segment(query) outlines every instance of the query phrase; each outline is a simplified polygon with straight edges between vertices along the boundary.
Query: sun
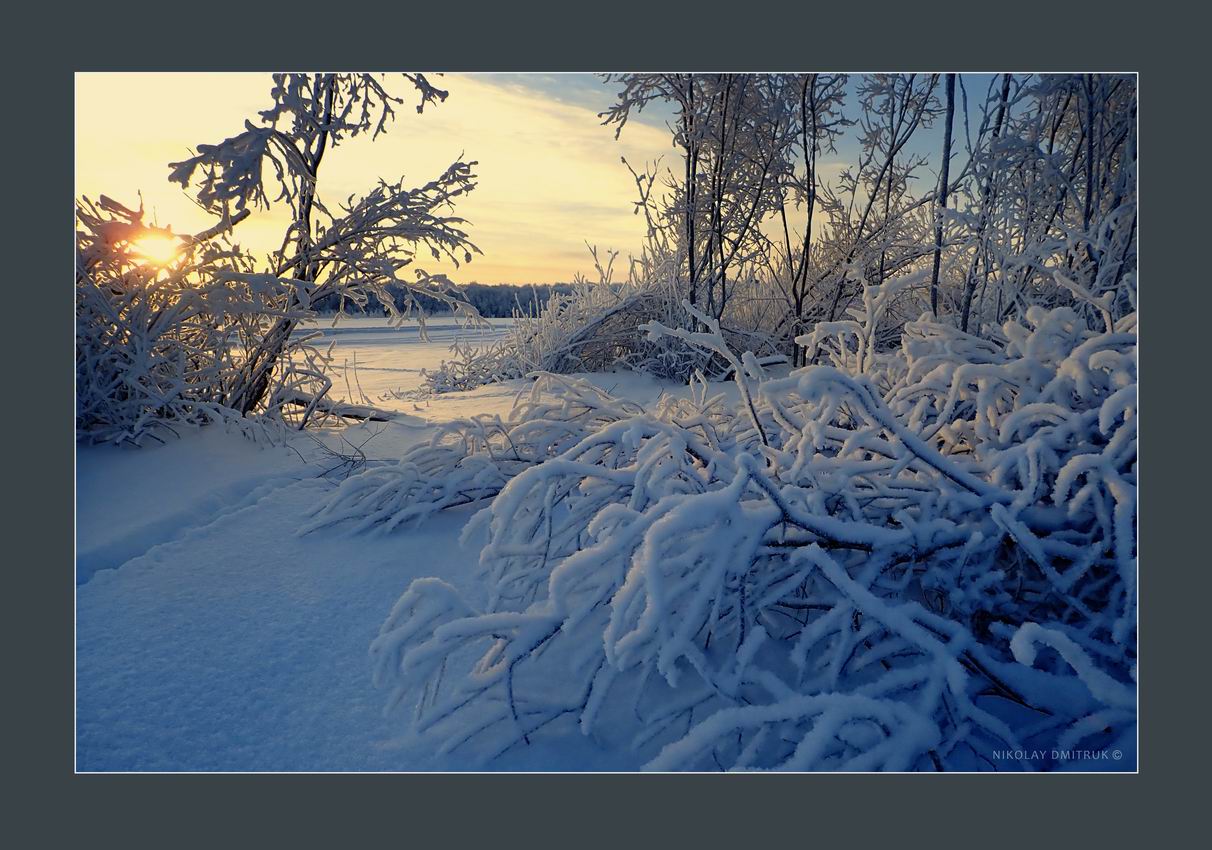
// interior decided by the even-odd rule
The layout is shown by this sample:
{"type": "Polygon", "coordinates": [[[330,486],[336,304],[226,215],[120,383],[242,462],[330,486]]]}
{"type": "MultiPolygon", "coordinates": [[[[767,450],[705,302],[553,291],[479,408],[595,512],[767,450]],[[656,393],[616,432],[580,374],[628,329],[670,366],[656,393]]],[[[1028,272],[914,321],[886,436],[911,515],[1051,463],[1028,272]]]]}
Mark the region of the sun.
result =
{"type": "Polygon", "coordinates": [[[130,244],[134,254],[154,265],[166,265],[175,259],[181,246],[179,239],[164,232],[148,232],[130,244]]]}

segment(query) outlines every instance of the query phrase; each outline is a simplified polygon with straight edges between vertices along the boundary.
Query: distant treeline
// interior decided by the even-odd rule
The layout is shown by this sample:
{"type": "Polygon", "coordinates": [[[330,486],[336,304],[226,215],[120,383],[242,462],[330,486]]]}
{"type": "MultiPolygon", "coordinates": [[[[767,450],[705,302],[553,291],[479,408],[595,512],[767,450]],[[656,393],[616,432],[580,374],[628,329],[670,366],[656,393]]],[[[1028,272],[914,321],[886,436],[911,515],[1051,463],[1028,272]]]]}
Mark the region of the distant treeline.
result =
{"type": "MultiPolygon", "coordinates": [[[[491,285],[476,283],[468,283],[457,287],[461,295],[485,317],[511,317],[516,307],[530,315],[543,308],[553,293],[569,293],[572,287],[567,284],[503,284],[491,285]]],[[[415,296],[427,313],[447,313],[448,307],[439,300],[421,294],[415,296]]],[[[315,306],[320,313],[336,313],[339,307],[339,295],[333,294],[318,301],[315,306]]],[[[369,293],[366,313],[375,315],[386,312],[383,304],[374,293],[369,293]]],[[[404,293],[389,285],[388,289],[395,294],[397,305],[402,306],[406,297],[404,293]]],[[[346,302],[345,313],[362,312],[358,307],[346,302]]]]}

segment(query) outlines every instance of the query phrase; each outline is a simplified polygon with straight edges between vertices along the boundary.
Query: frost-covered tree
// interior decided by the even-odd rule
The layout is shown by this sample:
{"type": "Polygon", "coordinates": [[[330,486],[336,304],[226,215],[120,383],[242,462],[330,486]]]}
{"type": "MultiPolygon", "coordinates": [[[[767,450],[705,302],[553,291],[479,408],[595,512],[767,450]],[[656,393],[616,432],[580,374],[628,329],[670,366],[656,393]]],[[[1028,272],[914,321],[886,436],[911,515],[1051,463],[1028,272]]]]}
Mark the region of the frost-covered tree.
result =
{"type": "MultiPolygon", "coordinates": [[[[198,144],[195,155],[171,165],[170,179],[193,191],[199,204],[217,217],[206,238],[183,238],[181,254],[162,269],[143,262],[134,246],[150,231],[141,214],[107,200],[78,204],[77,256],[79,430],[85,434],[140,440],[147,423],[195,421],[198,410],[240,417],[260,413],[281,420],[288,409],[302,409],[292,423],[302,428],[316,412],[346,413],[323,398],[331,385],[315,352],[305,349],[294,330],[326,299],[365,305],[372,295],[399,321],[415,316],[425,328],[421,298],[441,303],[469,322],[480,318],[445,275],[425,269],[425,259],[467,262],[477,250],[451,211],[459,198],[475,188],[474,162],[457,161],[435,178],[418,186],[387,180],[338,204],[321,196],[321,165],[334,147],[355,136],[385,133],[403,99],[391,94],[380,74],[275,74],[270,106],[240,132],[216,144],[198,144]],[[272,203],[286,204],[292,214],[280,247],[261,262],[232,246],[219,249],[210,241],[272,203]],[[191,368],[197,357],[209,358],[206,369],[191,368]]],[[[447,97],[421,74],[403,74],[418,94],[417,112],[447,97]]]]}
{"type": "MultiPolygon", "coordinates": [[[[807,330],[806,322],[813,289],[810,277],[813,254],[813,230],[821,184],[816,162],[822,154],[836,153],[836,142],[850,123],[841,115],[849,76],[842,74],[791,74],[785,85],[785,96],[791,96],[792,136],[797,146],[780,187],[779,223],[782,231],[786,270],[775,268],[773,275],[790,307],[785,332],[793,337],[807,330]],[[789,207],[804,211],[803,232],[798,234],[788,218],[789,207]]],[[[801,348],[793,348],[793,364],[800,365],[801,348]]]]}
{"type": "MultiPolygon", "coordinates": [[[[393,284],[407,294],[422,294],[441,300],[467,318],[478,318],[473,309],[452,294],[449,280],[418,265],[419,251],[456,264],[470,260],[475,248],[460,227],[463,220],[447,214],[456,199],[474,188],[473,163],[456,162],[437,178],[417,188],[407,188],[402,180],[381,183],[330,211],[319,195],[320,168],[326,153],[348,138],[367,133],[374,137],[385,131],[402,99],[389,94],[374,74],[280,74],[275,76],[271,107],[260,113],[261,125],[246,124],[246,131],[213,145],[199,145],[197,155],[172,165],[171,179],[185,187],[194,186],[200,203],[217,214],[226,215],[253,205],[269,206],[269,192],[290,206],[293,216],[281,247],[271,259],[272,273],[308,283],[308,301],[334,293],[361,303],[371,291],[400,318],[415,314],[423,323],[424,313],[414,298],[409,298],[400,313],[385,288],[393,284]]],[[[298,319],[282,318],[249,356],[242,375],[227,402],[246,414],[265,399],[270,376],[298,319]]],[[[404,74],[418,94],[417,113],[448,96],[420,74],[404,74]]]]}
{"type": "Polygon", "coordinates": [[[666,242],[678,255],[682,284],[687,300],[717,318],[722,318],[737,282],[745,279],[748,269],[768,250],[769,242],[760,224],[777,210],[781,202],[779,189],[790,167],[789,156],[795,128],[788,80],[778,75],[710,74],[622,74],[606,78],[623,84],[615,104],[601,115],[620,134],[630,116],[656,100],[674,105],[678,115],[673,138],[682,153],[684,171],[667,185],[667,192],[658,198],[644,194],[650,226],[668,232],[666,242]]]}
{"type": "MultiPolygon", "coordinates": [[[[800,366],[806,351],[793,341],[821,321],[844,321],[868,284],[928,268],[931,276],[922,286],[902,290],[880,330],[879,348],[895,348],[902,328],[928,305],[932,315],[979,335],[997,335],[1000,325],[1034,305],[1077,305],[1068,281],[1101,298],[1114,288],[1120,314],[1133,304],[1135,276],[1135,87],[1132,77],[1003,74],[993,77],[983,99],[970,96],[964,75],[882,74],[851,78],[826,74],[609,74],[607,83],[622,83],[614,104],[601,115],[618,134],[637,113],[660,103],[674,114],[669,126],[680,161],[672,167],[627,165],[637,185],[636,211],[646,218],[649,237],[628,278],[640,283],[631,295],[657,301],[673,325],[694,325],[679,303],[684,299],[717,320],[732,345],[766,355],[779,352],[800,366]],[[849,136],[857,148],[857,162],[834,180],[821,180],[817,159],[849,136]],[[941,154],[920,136],[944,114],[941,154]]],[[[543,335],[545,350],[556,351],[595,333],[610,306],[588,297],[543,335]]],[[[620,363],[678,364],[660,373],[687,378],[702,361],[670,347],[659,360],[622,356],[620,363]]],[[[527,357],[545,368],[569,368],[573,359],[527,357]]],[[[1079,307],[1091,322],[1101,321],[1097,305],[1079,307]]],[[[651,348],[635,334],[629,349],[651,348]]],[[[464,373],[504,374],[503,370],[478,368],[464,373]]]]}
{"type": "Polygon", "coordinates": [[[889,275],[903,270],[921,255],[922,247],[918,232],[923,202],[910,194],[910,180],[926,163],[924,156],[905,154],[905,148],[918,130],[929,124],[939,109],[934,95],[939,75],[876,74],[864,79],[857,92],[862,109],[859,164],[843,173],[837,188],[825,193],[825,209],[829,222],[827,249],[832,255],[818,275],[819,283],[832,292],[822,318],[833,322],[861,289],[860,280],[880,284],[889,275]]]}
{"type": "Polygon", "coordinates": [[[935,233],[934,252],[930,290],[930,302],[932,315],[937,318],[938,314],[938,290],[943,238],[943,222],[942,211],[946,209],[949,191],[949,178],[953,137],[956,73],[946,74],[946,112],[940,176],[938,190],[938,198],[935,211],[935,233]]]}
{"type": "MultiPolygon", "coordinates": [[[[1007,316],[1020,313],[1031,303],[1063,303],[1077,305],[1095,323],[1103,322],[1099,308],[1072,294],[1071,282],[1095,298],[1113,301],[1119,314],[1135,304],[1136,210],[1136,130],[1135,79],[1129,76],[1087,75],[1044,75],[1036,78],[1016,79],[1006,91],[1007,108],[1001,133],[974,153],[973,160],[981,188],[961,246],[968,252],[960,324],[968,312],[995,327],[1007,316]]],[[[999,114],[991,95],[985,113],[999,114]]]]}

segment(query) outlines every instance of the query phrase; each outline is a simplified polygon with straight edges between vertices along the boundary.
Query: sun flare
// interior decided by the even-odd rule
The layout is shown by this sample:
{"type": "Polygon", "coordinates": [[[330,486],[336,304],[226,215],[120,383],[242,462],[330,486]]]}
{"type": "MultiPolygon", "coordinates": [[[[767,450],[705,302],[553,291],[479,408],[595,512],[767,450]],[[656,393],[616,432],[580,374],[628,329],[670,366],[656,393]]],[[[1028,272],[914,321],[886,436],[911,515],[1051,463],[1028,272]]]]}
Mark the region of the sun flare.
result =
{"type": "Polygon", "coordinates": [[[135,255],[155,265],[166,265],[175,259],[180,248],[180,242],[176,237],[163,233],[155,232],[146,234],[132,243],[132,248],[135,255]]]}

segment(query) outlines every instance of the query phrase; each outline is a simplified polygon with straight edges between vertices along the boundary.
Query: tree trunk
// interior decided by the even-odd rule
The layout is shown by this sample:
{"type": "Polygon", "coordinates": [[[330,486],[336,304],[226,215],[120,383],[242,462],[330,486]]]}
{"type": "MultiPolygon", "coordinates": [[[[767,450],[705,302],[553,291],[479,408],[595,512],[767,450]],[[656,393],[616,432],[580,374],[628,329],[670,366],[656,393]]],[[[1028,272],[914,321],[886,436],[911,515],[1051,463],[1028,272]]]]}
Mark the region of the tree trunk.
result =
{"type": "MultiPolygon", "coordinates": [[[[977,237],[978,243],[974,251],[974,255],[967,274],[965,294],[962,311],[960,329],[966,333],[969,325],[971,306],[976,286],[975,272],[989,215],[989,205],[993,180],[991,163],[990,171],[986,178],[982,196],[977,237]]],[[[1007,108],[1011,76],[1009,73],[1004,74],[1000,100],[990,143],[991,150],[996,144],[1000,136],[1007,108]]]]}
{"type": "MultiPolygon", "coordinates": [[[[327,147],[328,127],[332,120],[336,86],[335,75],[328,74],[317,77],[317,85],[326,83],[322,115],[316,116],[322,128],[315,142],[315,148],[307,158],[311,181],[301,189],[295,225],[297,256],[302,258],[297,279],[314,283],[319,273],[319,260],[308,256],[313,245],[311,215],[314,204],[319,167],[327,147]]],[[[233,392],[231,405],[244,414],[251,412],[263,401],[268,391],[272,370],[282,355],[297,324],[297,320],[284,318],[277,321],[250,357],[246,367],[246,377],[233,392]]]]}
{"type": "Polygon", "coordinates": [[[947,208],[949,172],[949,165],[951,154],[954,107],[955,73],[948,73],[946,81],[946,114],[940,195],[936,212],[935,245],[930,291],[931,310],[934,317],[938,318],[938,290],[943,230],[943,210],[947,208]]]}

